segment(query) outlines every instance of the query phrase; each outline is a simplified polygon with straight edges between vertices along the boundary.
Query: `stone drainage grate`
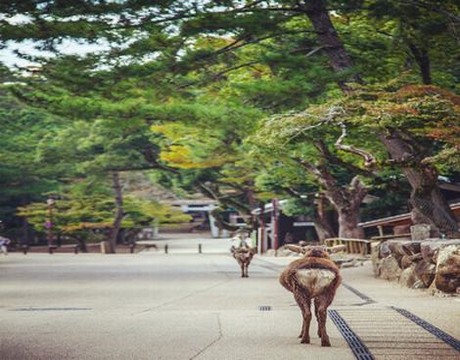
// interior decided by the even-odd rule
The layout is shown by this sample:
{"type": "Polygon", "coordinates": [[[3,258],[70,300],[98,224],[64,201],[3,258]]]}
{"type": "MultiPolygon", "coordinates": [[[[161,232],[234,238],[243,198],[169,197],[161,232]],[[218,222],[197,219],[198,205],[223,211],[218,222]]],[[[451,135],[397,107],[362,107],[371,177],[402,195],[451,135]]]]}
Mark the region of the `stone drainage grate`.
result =
{"type": "Polygon", "coordinates": [[[344,287],[355,294],[356,295],[363,300],[364,300],[364,303],[360,304],[356,304],[360,306],[365,305],[376,303],[376,301],[375,301],[369,297],[358,290],[347,284],[343,283],[342,284],[343,288],[344,287]]]}
{"type": "MultiPolygon", "coordinates": [[[[397,308],[395,307],[391,307],[395,310],[401,314],[414,322],[418,325],[446,343],[452,346],[456,350],[460,351],[460,341],[454,338],[433,325],[427,322],[415,315],[404,309],[397,308]]],[[[460,353],[459,356],[460,359],[460,353]]]]}
{"type": "Polygon", "coordinates": [[[373,360],[375,359],[364,344],[360,339],[351,329],[347,324],[344,319],[340,316],[336,310],[329,310],[328,312],[330,317],[337,327],[350,347],[355,356],[359,360],[373,360]]]}
{"type": "Polygon", "coordinates": [[[357,359],[394,360],[422,359],[427,360],[452,359],[460,359],[460,354],[454,345],[458,345],[456,339],[452,344],[426,329],[434,326],[421,320],[425,326],[420,325],[413,320],[402,314],[405,310],[400,311],[390,308],[371,309],[367,308],[354,308],[350,309],[329,310],[330,316],[350,346],[357,359]]]}

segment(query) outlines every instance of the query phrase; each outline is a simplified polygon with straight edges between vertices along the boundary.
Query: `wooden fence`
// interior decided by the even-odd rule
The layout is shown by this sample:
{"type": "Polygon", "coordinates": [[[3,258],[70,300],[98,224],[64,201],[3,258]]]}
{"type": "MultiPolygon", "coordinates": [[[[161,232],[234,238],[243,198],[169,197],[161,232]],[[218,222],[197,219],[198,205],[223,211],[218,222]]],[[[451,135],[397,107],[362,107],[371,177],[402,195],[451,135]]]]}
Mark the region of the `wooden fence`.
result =
{"type": "Polygon", "coordinates": [[[376,241],[362,239],[340,238],[330,238],[325,240],[325,245],[329,247],[340,245],[345,245],[347,253],[354,254],[367,255],[371,254],[371,244],[376,241]]]}

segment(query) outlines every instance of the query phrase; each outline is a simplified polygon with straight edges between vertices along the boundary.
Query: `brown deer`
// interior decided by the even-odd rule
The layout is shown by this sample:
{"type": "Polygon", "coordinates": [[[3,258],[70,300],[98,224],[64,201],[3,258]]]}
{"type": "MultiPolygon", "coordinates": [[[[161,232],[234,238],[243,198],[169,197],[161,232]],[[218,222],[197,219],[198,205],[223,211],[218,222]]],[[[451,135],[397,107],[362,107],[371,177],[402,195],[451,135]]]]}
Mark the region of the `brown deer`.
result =
{"type": "Polygon", "coordinates": [[[279,280],[282,286],[294,294],[294,298],[302,313],[303,322],[300,337],[302,343],[310,343],[309,329],[312,316],[311,309],[311,303],[314,299],[314,305],[315,313],[318,324],[318,335],[321,339],[321,346],[330,346],[330,341],[326,329],[327,309],[333,300],[337,289],[341,282],[341,277],[338,266],[330,259],[326,246],[308,246],[302,247],[294,245],[285,246],[292,251],[305,254],[303,257],[290,263],[287,267],[281,274],[279,280]]]}
{"type": "Polygon", "coordinates": [[[231,252],[234,258],[235,258],[241,269],[241,277],[249,277],[248,272],[248,268],[251,261],[256,251],[251,244],[251,240],[247,234],[243,232],[236,235],[232,240],[231,252]]]}

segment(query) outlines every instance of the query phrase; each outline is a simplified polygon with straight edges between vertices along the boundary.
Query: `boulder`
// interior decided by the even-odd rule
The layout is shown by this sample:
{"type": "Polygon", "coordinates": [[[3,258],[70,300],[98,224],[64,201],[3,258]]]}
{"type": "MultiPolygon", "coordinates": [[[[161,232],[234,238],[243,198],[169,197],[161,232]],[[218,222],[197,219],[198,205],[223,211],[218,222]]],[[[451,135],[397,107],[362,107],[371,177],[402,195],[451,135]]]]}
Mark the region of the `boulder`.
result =
{"type": "Polygon", "coordinates": [[[460,245],[450,245],[439,250],[437,258],[436,269],[436,273],[434,282],[437,289],[444,292],[449,293],[457,293],[460,288],[460,245]]]}
{"type": "Polygon", "coordinates": [[[290,250],[284,246],[282,246],[276,250],[275,254],[274,255],[272,249],[268,250],[266,254],[268,256],[287,257],[294,256],[298,256],[299,254],[294,252],[290,250]]]}
{"type": "Polygon", "coordinates": [[[264,255],[266,256],[273,257],[277,256],[277,251],[274,249],[268,249],[265,253],[264,255]]]}
{"type": "Polygon", "coordinates": [[[417,254],[409,255],[403,255],[400,261],[400,265],[401,269],[405,269],[409,267],[413,264],[419,262],[421,259],[422,261],[422,255],[419,253],[415,253],[417,254]]]}
{"type": "Polygon", "coordinates": [[[412,264],[412,265],[403,270],[400,275],[398,282],[403,286],[411,288],[415,286],[413,285],[419,280],[415,272],[415,264],[412,264]]]}
{"type": "Polygon", "coordinates": [[[411,265],[413,261],[418,260],[416,255],[420,253],[420,242],[413,241],[397,240],[388,240],[387,243],[392,256],[396,259],[400,268],[404,269],[411,265]]]}
{"type": "Polygon", "coordinates": [[[417,278],[425,288],[429,288],[433,281],[435,276],[436,268],[435,264],[431,262],[428,262],[422,259],[415,264],[414,269],[417,278]]]}
{"type": "Polygon", "coordinates": [[[439,249],[443,248],[447,246],[455,245],[460,246],[460,240],[433,239],[434,240],[421,241],[421,249],[420,251],[424,260],[429,261],[435,264],[437,255],[439,251],[439,249]]]}
{"type": "Polygon", "coordinates": [[[373,272],[375,277],[379,277],[380,275],[380,261],[381,263],[380,251],[381,243],[372,243],[371,246],[371,261],[373,269],[373,272]]]}
{"type": "Polygon", "coordinates": [[[424,240],[430,238],[430,236],[431,226],[427,224],[418,224],[410,226],[410,229],[412,240],[424,240]]]}
{"type": "Polygon", "coordinates": [[[392,252],[387,241],[386,241],[379,243],[377,246],[378,252],[378,256],[380,259],[385,258],[391,255],[392,252]]]}
{"type": "Polygon", "coordinates": [[[392,281],[397,280],[398,280],[400,276],[402,271],[398,264],[397,260],[392,256],[391,255],[383,259],[381,259],[379,270],[379,276],[384,279],[392,281]]]}
{"type": "Polygon", "coordinates": [[[438,241],[423,241],[421,244],[421,254],[424,261],[433,263],[434,264],[436,263],[436,259],[437,253],[441,245],[438,241]]]}

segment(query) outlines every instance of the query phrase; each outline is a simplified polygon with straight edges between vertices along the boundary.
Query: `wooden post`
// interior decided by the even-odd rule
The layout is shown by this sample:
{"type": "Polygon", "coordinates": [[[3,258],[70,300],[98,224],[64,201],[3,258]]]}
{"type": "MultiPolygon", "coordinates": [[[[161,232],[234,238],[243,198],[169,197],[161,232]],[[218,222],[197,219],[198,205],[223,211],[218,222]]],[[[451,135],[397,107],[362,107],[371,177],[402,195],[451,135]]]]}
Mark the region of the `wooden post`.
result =
{"type": "Polygon", "coordinates": [[[279,226],[278,201],[276,198],[272,200],[272,204],[273,208],[272,207],[273,217],[272,215],[273,223],[273,228],[272,226],[273,232],[273,242],[272,246],[274,250],[277,250],[278,246],[278,236],[279,226]]]}

